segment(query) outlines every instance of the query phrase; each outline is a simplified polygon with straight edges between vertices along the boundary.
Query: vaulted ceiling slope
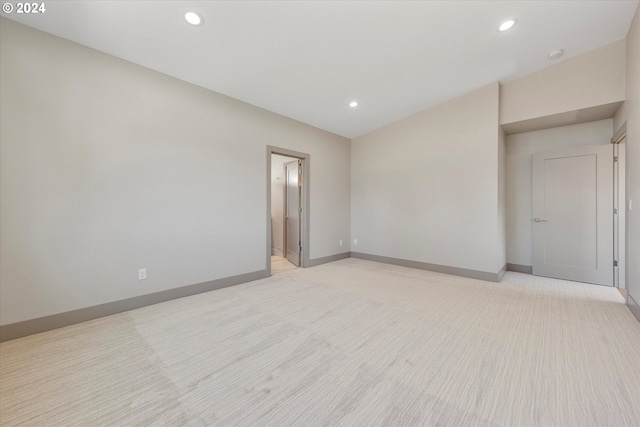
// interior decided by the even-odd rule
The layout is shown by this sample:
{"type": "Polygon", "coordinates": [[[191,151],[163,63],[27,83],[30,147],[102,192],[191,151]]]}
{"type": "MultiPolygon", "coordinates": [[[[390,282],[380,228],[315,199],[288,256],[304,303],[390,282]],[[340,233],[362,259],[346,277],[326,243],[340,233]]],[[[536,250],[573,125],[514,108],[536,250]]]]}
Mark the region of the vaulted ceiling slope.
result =
{"type": "Polygon", "coordinates": [[[495,81],[509,81],[625,37],[639,1],[238,1],[49,1],[44,13],[33,14],[1,13],[5,17],[280,114],[349,138],[356,137],[495,81]],[[204,19],[204,25],[191,26],[184,19],[185,11],[197,11],[204,19]],[[517,18],[517,25],[502,34],[496,29],[507,18],[517,18]],[[555,60],[548,60],[547,53],[563,48],[566,54],[555,60]],[[348,104],[355,99],[359,106],[351,109],[348,104]]]}

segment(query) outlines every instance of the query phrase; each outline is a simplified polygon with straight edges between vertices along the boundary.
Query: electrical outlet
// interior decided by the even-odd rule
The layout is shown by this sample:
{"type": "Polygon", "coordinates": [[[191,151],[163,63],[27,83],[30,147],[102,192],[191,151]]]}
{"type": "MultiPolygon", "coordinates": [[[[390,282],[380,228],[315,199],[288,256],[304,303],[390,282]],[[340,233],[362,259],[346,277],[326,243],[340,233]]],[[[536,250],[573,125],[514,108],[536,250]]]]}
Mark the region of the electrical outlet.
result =
{"type": "Polygon", "coordinates": [[[358,243],[358,239],[356,239],[358,238],[354,239],[354,245],[357,245],[358,243]]]}
{"type": "Polygon", "coordinates": [[[145,280],[147,276],[147,273],[146,268],[143,268],[138,270],[138,280],[145,280]]]}
{"type": "Polygon", "coordinates": [[[343,241],[341,240],[339,240],[339,246],[343,246],[343,241]]]}

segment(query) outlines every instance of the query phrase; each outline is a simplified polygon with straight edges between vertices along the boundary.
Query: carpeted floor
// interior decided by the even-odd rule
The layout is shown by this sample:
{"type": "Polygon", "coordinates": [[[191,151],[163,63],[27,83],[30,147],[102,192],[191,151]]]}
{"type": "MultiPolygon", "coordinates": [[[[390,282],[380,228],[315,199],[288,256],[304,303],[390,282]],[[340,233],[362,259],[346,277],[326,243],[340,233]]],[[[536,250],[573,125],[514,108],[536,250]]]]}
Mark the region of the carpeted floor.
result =
{"type": "Polygon", "coordinates": [[[532,426],[640,426],[640,324],[633,318],[616,289],[510,273],[498,284],[354,259],[348,259],[312,268],[291,270],[259,281],[177,300],[0,344],[0,426],[188,425],[297,426],[345,425],[532,426]]]}

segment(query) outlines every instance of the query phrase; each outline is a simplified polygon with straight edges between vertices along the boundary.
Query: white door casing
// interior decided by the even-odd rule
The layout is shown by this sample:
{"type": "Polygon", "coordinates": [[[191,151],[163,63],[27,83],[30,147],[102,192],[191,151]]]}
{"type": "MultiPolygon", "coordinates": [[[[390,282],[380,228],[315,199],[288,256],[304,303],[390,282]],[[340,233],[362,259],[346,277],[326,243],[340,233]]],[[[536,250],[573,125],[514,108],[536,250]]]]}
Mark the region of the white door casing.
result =
{"type": "Polygon", "coordinates": [[[579,147],[535,154],[533,158],[533,210],[532,215],[533,257],[533,275],[544,276],[609,286],[613,285],[613,145],[580,146],[579,147]]]}

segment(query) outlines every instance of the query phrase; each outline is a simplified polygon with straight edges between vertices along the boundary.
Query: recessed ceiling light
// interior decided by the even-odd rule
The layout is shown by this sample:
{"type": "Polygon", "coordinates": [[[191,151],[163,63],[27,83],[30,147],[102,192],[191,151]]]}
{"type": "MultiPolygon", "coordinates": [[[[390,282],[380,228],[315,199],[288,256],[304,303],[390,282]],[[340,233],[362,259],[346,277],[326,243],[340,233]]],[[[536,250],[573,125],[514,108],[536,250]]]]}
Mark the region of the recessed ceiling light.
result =
{"type": "Polygon", "coordinates": [[[358,106],[360,104],[356,101],[353,101],[349,103],[349,107],[354,108],[358,106]]]}
{"type": "Polygon", "coordinates": [[[558,58],[564,54],[564,50],[562,49],[558,49],[551,51],[547,56],[547,58],[552,60],[558,58]]]}
{"type": "Polygon", "coordinates": [[[507,31],[508,30],[512,28],[517,22],[517,20],[515,19],[510,19],[505,21],[499,26],[498,30],[501,32],[507,31]]]}
{"type": "Polygon", "coordinates": [[[197,13],[192,11],[189,11],[184,13],[184,17],[186,21],[190,24],[194,26],[200,26],[202,25],[204,21],[201,15],[197,13]]]}

